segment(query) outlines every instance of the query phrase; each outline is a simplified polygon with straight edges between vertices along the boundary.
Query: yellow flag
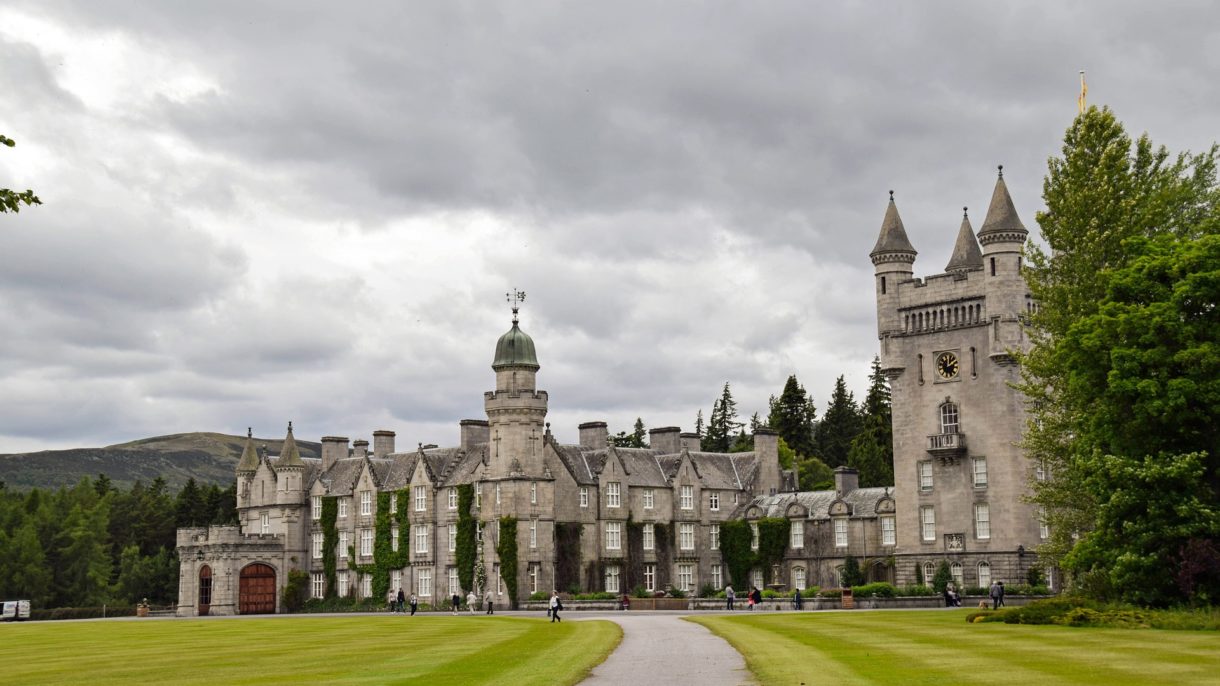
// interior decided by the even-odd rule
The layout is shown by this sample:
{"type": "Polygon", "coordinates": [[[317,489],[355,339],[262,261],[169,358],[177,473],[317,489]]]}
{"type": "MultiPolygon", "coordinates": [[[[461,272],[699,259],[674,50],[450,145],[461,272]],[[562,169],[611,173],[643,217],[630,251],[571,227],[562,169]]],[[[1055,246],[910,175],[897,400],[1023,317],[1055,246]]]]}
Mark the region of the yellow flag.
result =
{"type": "Polygon", "coordinates": [[[1086,98],[1088,90],[1085,78],[1085,70],[1080,70],[1080,92],[1078,98],[1078,110],[1081,115],[1086,111],[1086,98]]]}

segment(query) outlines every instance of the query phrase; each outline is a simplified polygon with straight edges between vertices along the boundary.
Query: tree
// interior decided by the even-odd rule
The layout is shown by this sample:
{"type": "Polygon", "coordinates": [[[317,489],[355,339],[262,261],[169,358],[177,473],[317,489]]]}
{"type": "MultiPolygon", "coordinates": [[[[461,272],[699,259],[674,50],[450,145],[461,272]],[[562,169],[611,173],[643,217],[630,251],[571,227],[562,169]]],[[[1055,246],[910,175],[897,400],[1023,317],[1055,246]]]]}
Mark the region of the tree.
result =
{"type": "Polygon", "coordinates": [[[850,444],[847,464],[859,471],[859,482],[862,487],[894,485],[892,423],[889,385],[880,368],[879,358],[874,356],[869,389],[864,402],[862,428],[850,444]]]}
{"type": "MultiPolygon", "coordinates": [[[[1029,246],[1027,280],[1040,308],[1030,319],[1031,351],[1022,357],[1022,390],[1029,400],[1031,420],[1024,445],[1044,479],[1035,482],[1033,500],[1043,508],[1052,538],[1039,552],[1060,560],[1077,586],[1093,595],[1161,605],[1189,600],[1174,581],[1173,562],[1196,541],[1220,536],[1220,445],[1214,431],[1220,406],[1220,321],[1215,307],[1220,294],[1220,191],[1216,183],[1216,146],[1204,154],[1171,156],[1164,147],[1154,148],[1146,134],[1133,144],[1109,109],[1089,108],[1067,130],[1061,157],[1051,158],[1043,192],[1047,209],[1037,216],[1047,248],[1029,246]]],[[[1219,591],[1205,582],[1197,597],[1219,591]]]]}
{"type": "Polygon", "coordinates": [[[842,587],[849,587],[858,586],[864,584],[865,578],[858,561],[854,556],[848,555],[844,561],[842,576],[842,587]]]}
{"type": "Polygon", "coordinates": [[[736,405],[731,393],[730,384],[726,381],[720,398],[714,402],[712,412],[707,425],[706,434],[701,442],[701,446],[704,451],[725,453],[729,452],[735,435],[745,425],[738,420],[736,405]]]}
{"type": "Polygon", "coordinates": [[[815,451],[827,465],[833,468],[847,464],[851,442],[860,431],[861,425],[861,418],[852,394],[846,388],[844,378],[841,374],[837,379],[825,414],[816,429],[815,451]]]}
{"type": "Polygon", "coordinates": [[[694,426],[695,434],[701,438],[704,436],[705,430],[705,425],[701,409],[698,410],[694,426]]]}
{"type": "Polygon", "coordinates": [[[816,411],[812,400],[798,381],[795,375],[790,375],[779,398],[772,397],[767,424],[778,433],[797,454],[803,457],[814,456],[814,426],[816,411]]]}
{"type": "Polygon", "coordinates": [[[631,436],[632,442],[631,447],[638,448],[648,448],[647,433],[642,418],[637,417],[631,436]]]}
{"type": "Polygon", "coordinates": [[[953,580],[949,563],[943,559],[937,568],[932,580],[932,587],[935,592],[943,595],[949,583],[953,580]]]}
{"type": "MultiPolygon", "coordinates": [[[[19,212],[22,204],[29,206],[38,204],[42,204],[40,199],[35,195],[33,191],[28,189],[23,192],[18,192],[5,188],[0,188],[0,212],[11,212],[15,213],[19,212]]],[[[15,146],[15,141],[0,134],[0,144],[11,148],[15,146]]]]}

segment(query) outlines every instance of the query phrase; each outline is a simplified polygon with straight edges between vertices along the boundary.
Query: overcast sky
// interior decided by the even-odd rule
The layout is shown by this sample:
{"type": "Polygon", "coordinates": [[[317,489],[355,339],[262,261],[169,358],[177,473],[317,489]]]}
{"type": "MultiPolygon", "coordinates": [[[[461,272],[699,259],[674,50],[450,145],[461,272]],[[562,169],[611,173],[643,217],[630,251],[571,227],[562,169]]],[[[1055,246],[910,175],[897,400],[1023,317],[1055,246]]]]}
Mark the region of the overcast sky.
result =
{"type": "Polygon", "coordinates": [[[641,416],[648,426],[691,426],[729,380],[745,418],[796,373],[822,411],[838,374],[862,397],[876,344],[871,251],[892,188],[924,276],[943,271],[965,205],[979,227],[1001,162],[1022,219],[1033,232],[1045,168],[1076,112],[1079,69],[1088,70],[1089,102],[1110,105],[1132,133],[1145,131],[1174,150],[1202,150],[1216,140],[1220,109],[1220,6],[1213,3],[903,3],[193,2],[7,0],[0,8],[0,131],[19,143],[0,152],[0,187],[35,189],[46,205],[0,217],[0,452],[102,445],[153,435],[202,430],[278,437],[291,419],[302,439],[397,430],[400,450],[422,442],[456,444],[462,418],[482,418],[495,341],[511,324],[505,291],[525,290],[522,326],[536,342],[553,428],[562,441],[575,441],[577,423],[603,419],[617,432],[641,416]]]}

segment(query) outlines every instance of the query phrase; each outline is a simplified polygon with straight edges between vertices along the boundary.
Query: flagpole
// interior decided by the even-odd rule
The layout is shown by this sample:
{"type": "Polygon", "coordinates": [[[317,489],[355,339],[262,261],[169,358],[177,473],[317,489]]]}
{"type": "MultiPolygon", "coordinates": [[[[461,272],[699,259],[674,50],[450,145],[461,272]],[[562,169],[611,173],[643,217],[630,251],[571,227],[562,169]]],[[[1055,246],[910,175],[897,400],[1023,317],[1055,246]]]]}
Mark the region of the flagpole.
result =
{"type": "Polygon", "coordinates": [[[1078,110],[1081,115],[1086,111],[1086,105],[1087,87],[1085,79],[1085,70],[1080,70],[1080,92],[1078,98],[1078,110]]]}

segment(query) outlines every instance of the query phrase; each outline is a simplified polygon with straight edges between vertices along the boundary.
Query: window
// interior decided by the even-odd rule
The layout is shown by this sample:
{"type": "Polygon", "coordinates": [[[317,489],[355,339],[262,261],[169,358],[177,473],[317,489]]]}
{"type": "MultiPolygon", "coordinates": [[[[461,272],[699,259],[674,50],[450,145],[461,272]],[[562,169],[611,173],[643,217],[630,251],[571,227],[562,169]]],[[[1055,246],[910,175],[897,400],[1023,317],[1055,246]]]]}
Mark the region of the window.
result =
{"type": "Polygon", "coordinates": [[[529,547],[533,549],[537,548],[537,543],[538,539],[537,532],[538,520],[534,519],[530,519],[529,540],[529,547]]]}
{"type": "Polygon", "coordinates": [[[478,545],[481,546],[483,542],[483,522],[476,519],[476,540],[478,545]]]}
{"type": "Polygon", "coordinates": [[[751,571],[751,577],[752,585],[757,588],[763,588],[763,574],[761,569],[755,569],[751,571]]]}
{"type": "Polygon", "coordinates": [[[447,550],[450,552],[455,552],[456,550],[457,524],[450,524],[448,527],[448,545],[447,550]]]}
{"type": "Polygon", "coordinates": [[[476,482],[474,485],[474,491],[475,499],[474,504],[476,508],[481,508],[481,493],[482,491],[481,482],[476,482]]]}
{"type": "Polygon", "coordinates": [[[1049,526],[1046,519],[1046,514],[1044,508],[1039,508],[1039,514],[1038,518],[1039,528],[1039,537],[1043,540],[1049,538],[1049,526]]]}
{"type": "Polygon", "coordinates": [[[655,591],[656,583],[656,564],[644,564],[644,586],[647,591],[655,591]]]}
{"type": "Polygon", "coordinates": [[[882,545],[888,546],[892,546],[896,544],[896,525],[894,516],[881,516],[882,545]]]}
{"type": "Polygon", "coordinates": [[[711,568],[712,582],[713,587],[717,589],[722,589],[723,585],[723,580],[722,565],[718,564],[713,564],[711,568]]]}
{"type": "Polygon", "coordinates": [[[420,524],[415,527],[415,548],[414,552],[417,554],[428,554],[428,524],[420,524]]]}
{"type": "Polygon", "coordinates": [[[848,521],[844,518],[835,518],[834,525],[835,547],[842,548],[848,546],[848,521]]]}
{"type": "Polygon", "coordinates": [[[654,509],[654,490],[650,488],[643,490],[643,497],[644,509],[654,509]]]}
{"type": "Polygon", "coordinates": [[[323,555],[323,533],[312,533],[312,543],[311,547],[313,559],[322,559],[323,555]]]}
{"type": "Polygon", "coordinates": [[[318,522],[321,518],[322,500],[321,496],[311,496],[311,519],[318,522]]]}
{"type": "Polygon", "coordinates": [[[681,523],[679,526],[679,548],[682,550],[694,550],[695,546],[695,525],[691,523],[681,523]]]}
{"type": "Polygon", "coordinates": [[[457,493],[456,488],[449,488],[447,492],[447,505],[448,509],[453,510],[457,510],[457,493]]]}
{"type": "Polygon", "coordinates": [[[918,462],[918,468],[919,490],[925,492],[930,492],[933,488],[933,466],[931,461],[918,462]]]}
{"type": "Polygon", "coordinates": [[[399,539],[400,537],[400,530],[399,526],[395,525],[391,527],[391,542],[392,552],[398,552],[400,547],[399,539]]]}
{"type": "Polygon", "coordinates": [[[757,522],[751,522],[750,525],[752,535],[751,542],[751,550],[758,550],[759,546],[759,530],[757,522]]]}
{"type": "Polygon", "coordinates": [[[978,577],[978,587],[987,588],[991,585],[991,568],[989,562],[985,561],[979,562],[977,567],[978,577]]]}
{"type": "Polygon", "coordinates": [[[714,524],[709,527],[709,546],[711,550],[720,550],[720,527],[718,524],[714,524]]]}
{"type": "Polygon", "coordinates": [[[348,515],[348,499],[340,497],[338,500],[338,518],[346,518],[348,515]]]}
{"type": "Polygon", "coordinates": [[[313,573],[311,576],[311,597],[317,599],[323,598],[325,593],[325,575],[322,573],[313,573]]]}
{"type": "Polygon", "coordinates": [[[417,596],[428,597],[432,596],[432,569],[420,568],[417,573],[417,596]]]}
{"type": "Polygon", "coordinates": [[[530,563],[528,570],[528,581],[531,593],[535,593],[538,592],[539,586],[539,563],[530,563]]]}
{"type": "Polygon", "coordinates": [[[607,484],[606,501],[606,506],[612,508],[620,507],[621,503],[620,494],[620,483],[616,482],[611,482],[607,484]]]}
{"type": "Polygon", "coordinates": [[[682,563],[678,565],[678,580],[680,589],[687,592],[694,590],[694,565],[690,563],[682,563]]]}
{"type": "Polygon", "coordinates": [[[680,508],[683,510],[693,510],[693,486],[689,485],[682,485],[680,488],[680,508]]]}
{"type": "Polygon", "coordinates": [[[963,567],[961,563],[957,562],[953,562],[950,566],[951,574],[956,588],[960,590],[964,588],[963,579],[963,567]]]}
{"type": "Polygon", "coordinates": [[[530,504],[537,504],[537,482],[531,482],[530,489],[530,504]]]}
{"type": "Polygon", "coordinates": [[[605,529],[606,533],[606,548],[609,550],[617,550],[621,549],[621,523],[617,522],[608,522],[605,529]]]}
{"type": "Polygon", "coordinates": [[[349,531],[339,531],[339,558],[344,560],[348,559],[349,539],[349,531]]]}
{"type": "Polygon", "coordinates": [[[269,518],[269,514],[264,512],[260,516],[260,534],[270,534],[269,518]]]}
{"type": "MultiPolygon", "coordinates": [[[[426,487],[421,485],[422,486],[415,486],[414,490],[415,498],[415,511],[420,512],[426,511],[426,487]]],[[[456,503],[453,507],[456,508],[456,503]]]]}
{"type": "Polygon", "coordinates": [[[608,565],[605,569],[605,591],[609,593],[618,593],[620,589],[619,579],[620,575],[620,569],[618,565],[608,565]]]}
{"type": "Polygon", "coordinates": [[[581,487],[579,493],[579,504],[581,508],[587,508],[589,503],[588,494],[588,487],[581,487]]]}
{"type": "Polygon", "coordinates": [[[720,498],[718,492],[713,491],[709,493],[709,509],[712,511],[719,511],[720,507],[720,498]]]}
{"type": "Polygon", "coordinates": [[[461,590],[459,580],[458,571],[456,567],[448,567],[448,594],[452,595],[456,594],[460,595],[461,590]]]}
{"type": "Polygon", "coordinates": [[[363,557],[370,557],[373,553],[373,530],[370,528],[365,528],[360,530],[360,555],[363,557]]]}
{"type": "Polygon", "coordinates": [[[806,571],[804,567],[797,567],[793,568],[793,584],[796,589],[801,590],[806,590],[806,571]]]}
{"type": "Polygon", "coordinates": [[[981,539],[990,539],[989,504],[974,504],[975,526],[976,538],[981,539]]]}
{"type": "Polygon", "coordinates": [[[790,547],[794,549],[799,549],[803,548],[804,526],[802,521],[792,521],[790,525],[790,547]]]}
{"type": "Polygon", "coordinates": [[[936,536],[935,531],[935,519],[934,508],[931,506],[924,506],[920,508],[921,533],[923,541],[927,542],[934,541],[936,536]]]}
{"type": "Polygon", "coordinates": [[[645,550],[655,550],[655,529],[654,524],[648,523],[642,526],[642,548],[645,550]]]}
{"type": "Polygon", "coordinates": [[[1035,479],[1038,481],[1046,481],[1047,471],[1044,460],[1037,460],[1035,467],[1035,479]]]}
{"type": "Polygon", "coordinates": [[[337,575],[337,586],[338,584],[337,594],[341,597],[346,597],[350,595],[349,575],[347,571],[340,571],[337,575]]]}
{"type": "Polygon", "coordinates": [[[372,514],[372,495],[371,491],[366,490],[360,492],[360,514],[363,516],[368,516],[372,514]]]}
{"type": "Polygon", "coordinates": [[[497,506],[501,504],[501,486],[498,482],[495,486],[495,503],[497,506]]]}
{"type": "Polygon", "coordinates": [[[985,457],[976,457],[972,459],[973,467],[973,486],[976,488],[986,488],[988,484],[987,462],[985,457]]]}
{"type": "Polygon", "coordinates": [[[945,403],[940,407],[941,434],[954,434],[959,432],[959,416],[957,406],[953,403],[945,403]]]}
{"type": "Polygon", "coordinates": [[[503,580],[501,576],[499,563],[495,563],[493,566],[493,576],[496,582],[496,595],[503,595],[503,580]]]}
{"type": "Polygon", "coordinates": [[[396,593],[398,590],[402,589],[401,576],[401,570],[392,570],[390,576],[390,589],[396,593]]]}
{"type": "Polygon", "coordinates": [[[397,492],[391,492],[389,496],[389,512],[392,514],[396,514],[398,511],[398,496],[397,492]]]}
{"type": "Polygon", "coordinates": [[[360,577],[360,597],[364,598],[368,598],[372,596],[372,587],[371,583],[372,579],[372,574],[362,574],[360,577]]]}
{"type": "Polygon", "coordinates": [[[923,574],[924,584],[926,587],[931,588],[935,574],[935,565],[931,562],[925,562],[923,566],[923,574]]]}

